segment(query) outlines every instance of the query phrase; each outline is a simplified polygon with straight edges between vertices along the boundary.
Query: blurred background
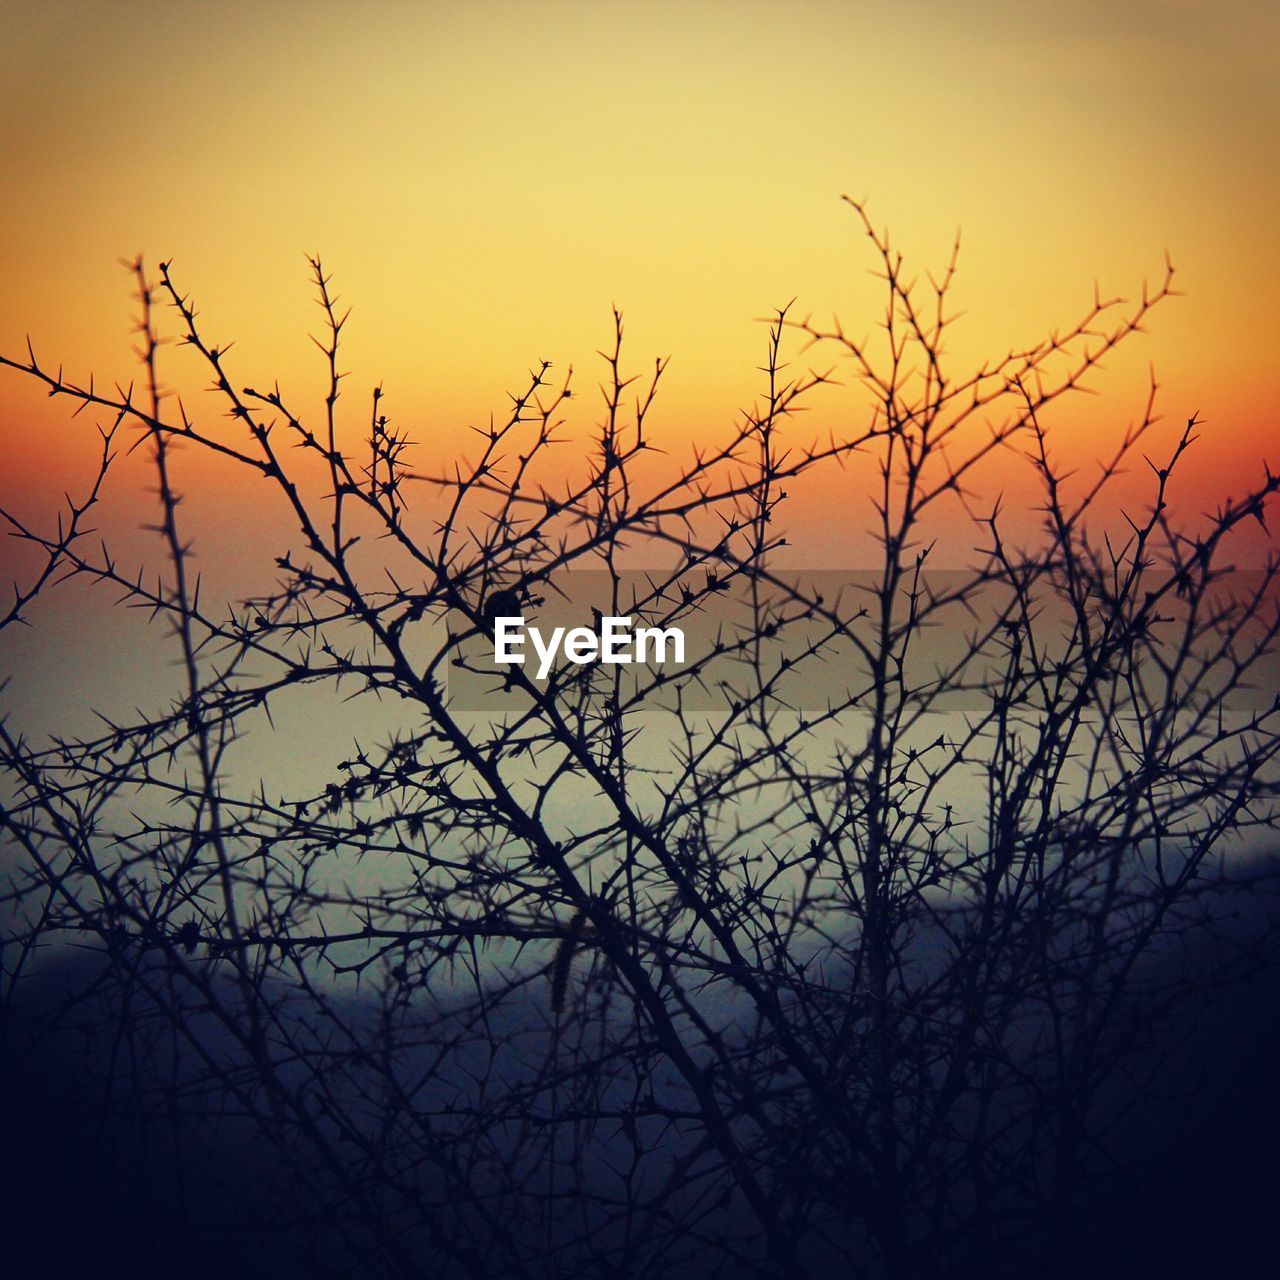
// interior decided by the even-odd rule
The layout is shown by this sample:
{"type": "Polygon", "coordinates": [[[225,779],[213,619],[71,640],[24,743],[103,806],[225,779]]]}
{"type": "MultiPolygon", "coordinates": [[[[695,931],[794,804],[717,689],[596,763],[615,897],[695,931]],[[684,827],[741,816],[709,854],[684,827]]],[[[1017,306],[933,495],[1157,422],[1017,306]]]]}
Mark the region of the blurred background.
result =
{"type": "MultiPolygon", "coordinates": [[[[1206,421],[1194,475],[1173,497],[1190,512],[1256,479],[1280,379],[1269,349],[1280,322],[1280,175],[1272,162],[1280,105],[1280,10],[1260,0],[1045,3],[749,3],[370,3],[40,3],[12,0],[0,10],[0,163],[8,193],[0,212],[0,352],[20,355],[29,334],[40,357],[76,377],[131,378],[129,281],[116,259],[141,253],[166,261],[198,304],[211,341],[238,343],[229,366],[250,385],[280,384],[299,407],[316,409],[324,389],[322,360],[306,336],[319,324],[303,253],[320,252],[353,316],[346,334],[344,422],[355,440],[367,422],[370,388],[384,382],[387,409],[441,466],[542,358],[577,367],[579,392],[594,386],[616,303],[625,313],[632,371],[672,356],[652,430],[669,449],[721,436],[760,389],[765,316],[795,298],[794,312],[874,337],[884,304],[870,249],[840,195],[864,199],[919,274],[944,268],[957,230],[963,239],[950,350],[957,373],[1070,325],[1100,293],[1133,297],[1173,259],[1182,290],[1093,382],[1103,399],[1079,397],[1059,410],[1060,447],[1087,466],[1141,409],[1153,363],[1171,430],[1197,410],[1206,421]]],[[[3,500],[23,512],[45,511],[92,461],[92,429],[11,376],[0,378],[3,500]]],[[[868,564],[865,515],[830,472],[789,513],[796,565],[841,568],[868,564]]],[[[191,457],[178,475],[189,491],[219,489],[209,510],[191,495],[191,517],[228,541],[203,567],[215,584],[262,512],[205,459],[191,457]]],[[[795,440],[817,437],[866,411],[850,389],[825,399],[795,430],[795,440]]],[[[161,372],[199,418],[204,373],[169,353],[161,372]]],[[[584,394],[568,430],[587,430],[599,401],[584,394]]],[[[1015,492],[1023,474],[1011,457],[998,483],[1015,492]]]]}

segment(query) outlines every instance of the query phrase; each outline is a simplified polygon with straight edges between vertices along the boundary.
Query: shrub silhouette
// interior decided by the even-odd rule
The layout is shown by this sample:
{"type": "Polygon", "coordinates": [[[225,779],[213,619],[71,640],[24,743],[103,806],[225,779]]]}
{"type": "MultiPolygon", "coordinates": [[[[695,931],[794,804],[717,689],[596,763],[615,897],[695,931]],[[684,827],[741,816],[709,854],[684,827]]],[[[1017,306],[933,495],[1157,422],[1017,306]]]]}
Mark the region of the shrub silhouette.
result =
{"type": "MultiPolygon", "coordinates": [[[[1194,417],[1152,474],[1146,509],[1103,521],[1105,495],[1152,434],[1156,392],[1090,481],[1072,487],[1054,458],[1046,417],[1172,293],[1173,268],[1135,303],[1099,298],[1068,331],[959,375],[944,351],[956,258],[924,287],[852,201],[886,287],[883,327],[872,343],[779,310],[769,327],[761,397],[728,435],[659,458],[648,423],[665,364],[631,378],[616,313],[599,428],[567,467],[555,450],[573,388],[543,362],[466,460],[437,459],[388,419],[379,388],[358,450],[340,413],[342,312],[316,259],[327,382],[321,421],[308,421],[279,389],[244,386],[169,269],[136,265],[143,385],[119,391],[75,385],[28,353],[0,364],[107,422],[98,481],[50,534],[5,517],[45,566],[16,593],[7,626],[66,578],[95,581],[170,623],[183,686],[177,700],[80,738],[0,726],[5,785],[7,1055],[17,1062],[68,1026],[84,1045],[77,1091],[96,1108],[125,1106],[152,1145],[193,1152],[245,1202],[221,1222],[287,1240],[307,1274],[390,1276],[965,1274],[1091,1273],[1125,1172],[1125,1118],[1166,1071],[1194,1003],[1265,962],[1272,937],[1261,917],[1199,968],[1178,963],[1271,883],[1258,838],[1273,827],[1277,705],[1264,691],[1275,634],[1274,567],[1232,572],[1233,542],[1280,484],[1272,474],[1193,529],[1174,521],[1170,483],[1196,439],[1194,417]],[[270,555],[277,586],[236,604],[203,599],[181,519],[176,444],[215,454],[271,494],[291,525],[270,555]],[[501,610],[548,612],[577,590],[599,611],[697,635],[684,666],[494,669],[485,648],[501,610]],[[843,579],[778,570],[790,483],[840,468],[875,529],[876,563],[843,579]],[[125,436],[152,450],[165,566],[158,576],[121,567],[85,524],[125,436]],[[285,791],[269,749],[246,776],[242,746],[273,733],[272,709],[303,705],[357,743],[303,791],[285,791]],[[211,381],[229,427],[163,392],[158,303],[211,381]],[[1013,447],[1024,451],[1044,529],[1022,546],[984,484],[1013,447]],[[834,386],[834,372],[789,372],[791,343],[854,372],[837,429],[806,445],[795,415],[834,386]],[[59,999],[22,1000],[72,942],[91,956],[59,999]],[[255,1157],[224,1154],[228,1126],[255,1157]]],[[[212,1194],[204,1184],[177,1207],[168,1248],[216,1270],[212,1194]]]]}

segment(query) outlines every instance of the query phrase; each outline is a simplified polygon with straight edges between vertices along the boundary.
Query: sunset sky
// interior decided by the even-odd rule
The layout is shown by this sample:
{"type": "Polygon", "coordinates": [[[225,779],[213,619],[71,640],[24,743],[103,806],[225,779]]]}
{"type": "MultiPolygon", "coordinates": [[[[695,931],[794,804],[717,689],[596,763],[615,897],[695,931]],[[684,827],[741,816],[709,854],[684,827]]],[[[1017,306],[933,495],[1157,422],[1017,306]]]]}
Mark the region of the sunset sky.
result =
{"type": "MultiPolygon", "coordinates": [[[[957,227],[964,242],[955,302],[966,312],[950,348],[958,364],[1033,342],[1086,308],[1094,292],[1133,294],[1172,256],[1183,291],[1096,383],[1103,398],[1075,402],[1064,425],[1088,455],[1139,411],[1148,362],[1154,362],[1170,422],[1200,411],[1207,425],[1183,502],[1205,505],[1253,480],[1276,427],[1280,198],[1280,10],[1272,3],[1123,0],[1111,3],[578,3],[69,3],[11,0],[0,9],[0,352],[19,355],[29,333],[41,357],[78,377],[129,377],[129,285],[119,257],[171,258],[216,341],[238,340],[233,368],[248,383],[278,379],[305,403],[317,403],[323,369],[307,337],[318,321],[302,255],[318,250],[354,311],[345,360],[352,431],[364,423],[368,389],[381,379],[390,411],[445,458],[543,356],[594,382],[615,302],[625,313],[633,368],[673,358],[654,428],[668,448],[721,433],[758,390],[764,316],[782,302],[870,333],[881,305],[870,256],[840,193],[861,197],[918,269],[943,266],[957,227]]],[[[11,374],[0,374],[0,501],[36,515],[87,469],[93,434],[11,374]]],[[[844,502],[834,486],[796,520],[812,564],[840,560],[815,513],[844,502]]],[[[832,399],[802,429],[822,431],[854,403],[832,399]]]]}

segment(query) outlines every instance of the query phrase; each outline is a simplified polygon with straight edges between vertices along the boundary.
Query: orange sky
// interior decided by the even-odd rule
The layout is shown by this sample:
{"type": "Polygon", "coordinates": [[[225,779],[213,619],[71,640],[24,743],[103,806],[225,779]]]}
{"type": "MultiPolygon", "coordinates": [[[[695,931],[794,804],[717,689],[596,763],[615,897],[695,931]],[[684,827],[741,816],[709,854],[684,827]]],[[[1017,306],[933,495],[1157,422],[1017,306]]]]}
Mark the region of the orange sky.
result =
{"type": "MultiPolygon", "coordinates": [[[[0,9],[0,352],[18,353],[29,331],[41,355],[79,375],[128,376],[128,283],[115,260],[138,251],[172,259],[216,341],[236,338],[235,375],[252,384],[276,377],[304,403],[317,403],[322,369],[306,336],[317,324],[302,253],[320,250],[354,312],[346,355],[352,429],[364,424],[369,386],[384,380],[390,410],[444,456],[540,358],[574,364],[589,387],[615,302],[626,312],[633,367],[673,357],[654,428],[669,446],[722,431],[757,390],[764,329],[753,321],[783,301],[870,333],[881,305],[866,250],[840,192],[864,198],[919,268],[942,265],[957,226],[965,240],[956,303],[967,311],[951,347],[957,363],[1031,342],[1078,316],[1099,280],[1104,292],[1132,292],[1172,254],[1186,297],[1166,304],[1144,337],[1097,382],[1105,397],[1076,404],[1066,425],[1086,454],[1139,411],[1148,360],[1156,363],[1170,420],[1201,411],[1208,423],[1185,500],[1195,505],[1251,481],[1275,426],[1280,326],[1279,9],[1272,3],[1018,3],[545,3],[419,4],[10,2],[0,9]]],[[[0,500],[33,511],[55,499],[90,460],[90,435],[9,374],[0,374],[0,500]]],[[[843,545],[814,514],[842,503],[834,478],[796,518],[807,563],[839,562],[843,545]]],[[[856,402],[826,400],[803,431],[821,431],[856,402]]]]}

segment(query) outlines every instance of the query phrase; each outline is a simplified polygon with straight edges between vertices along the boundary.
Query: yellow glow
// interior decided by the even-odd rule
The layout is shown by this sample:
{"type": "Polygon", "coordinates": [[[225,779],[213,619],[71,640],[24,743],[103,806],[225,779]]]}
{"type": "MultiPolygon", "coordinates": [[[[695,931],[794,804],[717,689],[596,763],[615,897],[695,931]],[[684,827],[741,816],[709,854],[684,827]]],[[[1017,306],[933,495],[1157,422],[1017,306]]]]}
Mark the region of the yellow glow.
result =
{"type": "MultiPolygon", "coordinates": [[[[1116,397],[1080,406],[1082,429],[1113,430],[1137,411],[1148,359],[1156,363],[1171,419],[1201,410],[1209,424],[1197,464],[1208,493],[1253,477],[1277,402],[1280,182],[1273,155],[1278,115],[1280,12],[1273,4],[805,3],[593,3],[384,4],[8,4],[0,13],[0,170],[5,174],[0,351],[16,353],[30,332],[40,354],[82,374],[128,377],[128,282],[115,259],[139,251],[171,259],[216,340],[237,339],[236,376],[259,384],[275,376],[306,405],[318,402],[321,368],[305,335],[317,325],[302,253],[319,250],[354,312],[345,358],[351,430],[363,425],[368,387],[383,379],[391,411],[447,454],[542,357],[579,367],[582,391],[596,379],[595,349],[609,342],[611,303],[625,310],[633,367],[674,357],[656,425],[668,446],[722,429],[757,390],[764,330],[751,322],[785,301],[871,333],[880,306],[871,260],[838,194],[861,196],[918,268],[943,265],[957,225],[965,235],[957,302],[969,312],[951,347],[960,363],[1038,339],[1088,306],[1096,276],[1105,292],[1132,292],[1172,254],[1187,298],[1169,303],[1101,386],[1116,397]]],[[[64,417],[0,377],[0,443],[25,488],[62,491],[64,417]]]]}

